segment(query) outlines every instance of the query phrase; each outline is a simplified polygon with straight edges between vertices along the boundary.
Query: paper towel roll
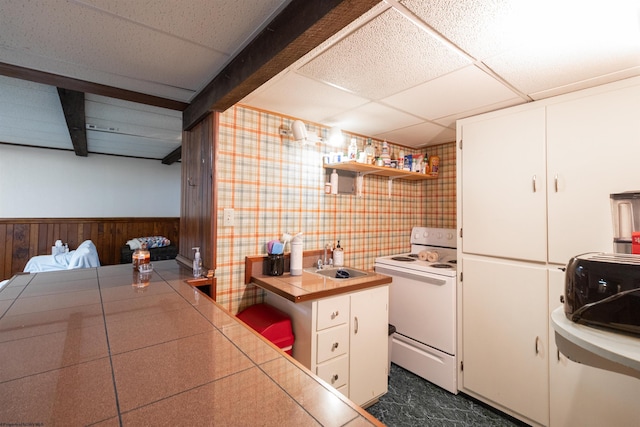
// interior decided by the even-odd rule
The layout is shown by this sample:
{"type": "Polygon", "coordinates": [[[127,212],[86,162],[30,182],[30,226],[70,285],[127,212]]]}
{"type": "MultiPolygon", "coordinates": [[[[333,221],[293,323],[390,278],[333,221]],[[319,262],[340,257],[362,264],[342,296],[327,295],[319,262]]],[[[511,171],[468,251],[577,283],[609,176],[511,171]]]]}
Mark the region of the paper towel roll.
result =
{"type": "Polygon", "coordinates": [[[427,255],[427,261],[430,262],[437,262],[439,259],[439,254],[436,252],[428,252],[427,255]]]}
{"type": "Polygon", "coordinates": [[[418,253],[418,256],[419,260],[424,261],[426,261],[428,257],[428,251],[424,250],[418,253]]]}

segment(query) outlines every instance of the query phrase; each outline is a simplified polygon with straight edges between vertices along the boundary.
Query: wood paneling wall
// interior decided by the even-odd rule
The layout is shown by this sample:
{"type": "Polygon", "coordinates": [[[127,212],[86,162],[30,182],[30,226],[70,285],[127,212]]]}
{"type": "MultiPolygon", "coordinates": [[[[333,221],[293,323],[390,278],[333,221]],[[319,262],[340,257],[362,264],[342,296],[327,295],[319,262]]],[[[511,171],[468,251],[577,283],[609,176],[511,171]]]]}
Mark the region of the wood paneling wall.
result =
{"type": "Polygon", "coordinates": [[[7,279],[22,271],[30,257],[38,255],[49,255],[56,240],[61,240],[69,245],[70,251],[86,240],[92,240],[97,249],[101,265],[111,265],[120,263],[121,247],[131,238],[159,235],[164,236],[171,240],[172,245],[179,246],[179,237],[180,217],[146,218],[122,218],[60,218],[46,219],[40,218],[18,219],[0,219],[0,280],[7,279]]]}

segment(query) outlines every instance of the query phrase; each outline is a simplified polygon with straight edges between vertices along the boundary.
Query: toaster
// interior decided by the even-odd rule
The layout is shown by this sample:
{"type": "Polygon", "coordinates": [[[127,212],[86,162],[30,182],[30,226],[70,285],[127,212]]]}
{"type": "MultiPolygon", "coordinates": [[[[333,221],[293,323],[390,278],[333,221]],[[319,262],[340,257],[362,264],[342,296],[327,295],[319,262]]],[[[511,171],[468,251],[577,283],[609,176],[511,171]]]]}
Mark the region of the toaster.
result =
{"type": "Polygon", "coordinates": [[[567,266],[565,281],[565,295],[564,310],[568,319],[574,322],[591,326],[595,326],[636,335],[640,335],[640,255],[623,254],[588,253],[571,258],[567,266]]]}

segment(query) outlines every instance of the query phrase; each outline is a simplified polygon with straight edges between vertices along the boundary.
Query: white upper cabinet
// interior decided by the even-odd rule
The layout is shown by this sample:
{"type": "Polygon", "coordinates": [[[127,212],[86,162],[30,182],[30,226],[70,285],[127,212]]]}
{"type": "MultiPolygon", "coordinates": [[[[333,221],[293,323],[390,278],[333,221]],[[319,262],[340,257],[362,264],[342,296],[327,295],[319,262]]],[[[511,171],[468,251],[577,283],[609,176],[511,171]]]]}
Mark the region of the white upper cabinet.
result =
{"type": "Polygon", "coordinates": [[[609,194],[640,189],[640,85],[625,88],[580,98],[547,106],[548,194],[549,215],[548,220],[549,262],[566,264],[572,256],[591,251],[613,252],[613,230],[609,194]]]}
{"type": "Polygon", "coordinates": [[[547,241],[545,232],[546,223],[545,111],[541,108],[464,120],[459,129],[462,141],[460,177],[463,189],[461,210],[463,234],[462,246],[463,252],[542,262],[546,260],[547,241]]]}

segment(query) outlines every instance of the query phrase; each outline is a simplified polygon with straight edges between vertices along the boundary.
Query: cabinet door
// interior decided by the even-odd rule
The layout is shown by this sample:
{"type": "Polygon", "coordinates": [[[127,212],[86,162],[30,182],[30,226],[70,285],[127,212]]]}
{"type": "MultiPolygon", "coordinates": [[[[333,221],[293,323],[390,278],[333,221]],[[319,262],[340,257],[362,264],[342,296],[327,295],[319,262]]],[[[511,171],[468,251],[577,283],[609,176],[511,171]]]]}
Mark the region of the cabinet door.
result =
{"type": "Polygon", "coordinates": [[[547,291],[547,268],[520,263],[463,257],[462,263],[463,273],[462,292],[463,352],[462,356],[463,366],[462,379],[464,389],[525,417],[544,425],[548,424],[548,400],[547,337],[548,332],[547,291]]]}
{"type": "Polygon", "coordinates": [[[351,294],[350,376],[349,384],[350,390],[349,398],[359,405],[363,405],[387,392],[388,346],[388,285],[351,294]]]}
{"type": "Polygon", "coordinates": [[[640,155],[640,86],[633,86],[547,106],[547,140],[548,146],[549,262],[566,264],[571,256],[592,251],[613,252],[613,229],[609,194],[640,189],[637,172],[640,155]]]}
{"type": "Polygon", "coordinates": [[[463,231],[462,250],[466,253],[500,256],[525,260],[546,261],[546,212],[545,133],[545,108],[540,108],[485,118],[476,118],[463,122],[459,127],[462,140],[462,146],[460,162],[462,196],[460,205],[463,231]]]}
{"type": "MultiPolygon", "coordinates": [[[[555,341],[555,333],[550,323],[549,365],[550,373],[550,425],[554,427],[559,426],[635,426],[640,422],[640,407],[636,402],[640,395],[640,381],[635,378],[573,362],[568,359],[558,351],[555,341]]],[[[549,313],[561,306],[560,298],[564,293],[564,273],[556,268],[549,271],[549,313]]]]}

